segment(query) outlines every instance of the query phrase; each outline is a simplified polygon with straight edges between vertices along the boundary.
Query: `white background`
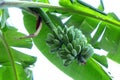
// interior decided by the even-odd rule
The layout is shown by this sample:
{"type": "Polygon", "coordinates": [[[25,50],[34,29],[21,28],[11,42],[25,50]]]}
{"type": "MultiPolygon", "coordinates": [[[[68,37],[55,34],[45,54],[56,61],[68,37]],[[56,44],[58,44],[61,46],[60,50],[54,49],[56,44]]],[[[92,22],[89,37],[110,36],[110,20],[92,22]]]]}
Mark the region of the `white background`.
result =
{"type": "MultiPolygon", "coordinates": [[[[37,61],[33,67],[34,68],[30,68],[33,70],[34,80],[73,80],[73,79],[69,77],[58,69],[43,56],[44,55],[40,53],[34,45],[33,48],[31,50],[27,49],[26,51],[26,49],[22,49],[20,48],[19,50],[24,52],[38,57],[37,60],[37,61]]],[[[9,8],[10,13],[10,17],[8,21],[9,23],[10,21],[11,25],[13,25],[17,27],[18,28],[20,32],[22,32],[26,34],[28,34],[24,28],[22,17],[23,17],[21,11],[15,8],[11,8],[10,10],[9,8]]],[[[120,16],[120,10],[119,6],[120,4],[120,0],[104,0],[105,10],[106,14],[108,12],[114,12],[116,13],[119,18],[120,16]]],[[[114,80],[120,80],[120,65],[116,64],[118,63],[113,62],[110,60],[108,60],[109,65],[108,69],[108,71],[109,69],[112,74],[113,77],[114,75],[114,80]]],[[[85,1],[92,5],[96,6],[95,7],[99,5],[99,1],[98,3],[99,0],[83,0],[85,1]]],[[[53,2],[58,1],[56,0],[50,0],[53,2]]],[[[56,3],[52,3],[55,4],[56,6],[56,3]]]]}

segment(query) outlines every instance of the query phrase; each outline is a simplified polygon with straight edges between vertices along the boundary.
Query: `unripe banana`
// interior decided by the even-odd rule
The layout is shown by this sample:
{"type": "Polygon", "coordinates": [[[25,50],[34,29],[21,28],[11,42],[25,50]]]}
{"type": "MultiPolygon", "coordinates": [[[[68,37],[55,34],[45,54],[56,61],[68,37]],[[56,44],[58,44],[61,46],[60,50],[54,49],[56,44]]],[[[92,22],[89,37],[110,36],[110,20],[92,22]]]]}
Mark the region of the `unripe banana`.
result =
{"type": "Polygon", "coordinates": [[[64,34],[64,32],[60,26],[58,26],[57,29],[59,34],[64,34]]]}
{"type": "Polygon", "coordinates": [[[77,53],[80,53],[81,51],[81,46],[80,45],[76,45],[76,48],[75,49],[77,53]]]}
{"type": "Polygon", "coordinates": [[[54,40],[54,38],[55,38],[53,34],[49,33],[48,32],[47,39],[49,41],[54,40]]]}
{"type": "Polygon", "coordinates": [[[64,34],[63,38],[64,44],[65,44],[69,43],[69,39],[67,35],[68,34],[64,34]]]}
{"type": "Polygon", "coordinates": [[[83,51],[81,52],[81,55],[83,55],[84,57],[87,60],[90,56],[92,56],[93,54],[95,52],[93,51],[93,47],[89,43],[88,45],[87,44],[85,49],[82,49],[86,51],[83,51]],[[85,49],[86,49],[86,50],[85,49]]]}
{"type": "Polygon", "coordinates": [[[64,49],[67,54],[70,54],[71,53],[67,48],[66,46],[64,49]]]}
{"type": "Polygon", "coordinates": [[[83,64],[83,63],[85,64],[88,59],[92,56],[94,52],[93,51],[93,47],[89,44],[87,43],[87,39],[85,37],[79,29],[75,28],[72,26],[68,28],[66,25],[64,28],[62,28],[59,26],[57,27],[55,28],[57,29],[53,29],[53,34],[48,34],[47,40],[46,41],[47,43],[50,47],[52,52],[57,52],[58,56],[62,59],[65,66],[69,65],[74,60],[76,59],[78,62],[83,64]]]}
{"type": "Polygon", "coordinates": [[[60,45],[60,41],[56,39],[54,39],[54,43],[59,46],[60,45]]]}
{"type": "Polygon", "coordinates": [[[75,57],[79,54],[77,52],[74,48],[72,51],[72,55],[75,57]]]}
{"type": "Polygon", "coordinates": [[[59,33],[58,35],[58,30],[57,29],[53,29],[53,35],[56,36],[54,37],[58,39],[59,33]]]}
{"type": "Polygon", "coordinates": [[[74,49],[75,48],[77,44],[75,39],[74,41],[73,39],[72,44],[74,49]]]}
{"type": "Polygon", "coordinates": [[[53,44],[54,42],[53,43],[54,38],[55,38],[53,34],[49,33],[48,33],[46,42],[49,44],[53,44]]]}
{"type": "Polygon", "coordinates": [[[85,44],[87,45],[84,45],[83,49],[82,47],[81,55],[85,55],[91,52],[92,50],[93,52],[92,46],[89,44],[85,44]]]}
{"type": "Polygon", "coordinates": [[[68,50],[71,51],[73,50],[73,45],[70,43],[68,43],[67,46],[68,50]]]}
{"type": "Polygon", "coordinates": [[[57,52],[55,51],[59,50],[59,46],[55,44],[53,44],[49,47],[51,48],[51,52],[57,52]]]}
{"type": "Polygon", "coordinates": [[[65,59],[67,60],[64,60],[63,64],[65,65],[63,66],[67,66],[73,62],[69,59],[65,59]]]}
{"type": "Polygon", "coordinates": [[[48,39],[53,40],[55,38],[53,34],[49,33],[48,34],[48,39]]]}
{"type": "Polygon", "coordinates": [[[69,60],[73,60],[75,57],[70,54],[68,54],[67,57],[69,60]]]}
{"type": "Polygon", "coordinates": [[[72,42],[74,40],[75,36],[74,27],[70,27],[70,29],[69,29],[67,34],[69,38],[69,41],[72,42]]]}
{"type": "Polygon", "coordinates": [[[64,42],[62,41],[63,39],[63,34],[59,34],[58,39],[59,37],[60,42],[64,42]]]}
{"type": "Polygon", "coordinates": [[[82,32],[80,30],[76,29],[74,29],[75,34],[75,38],[78,38],[82,36],[82,32]]]}
{"type": "Polygon", "coordinates": [[[65,35],[66,33],[67,35],[68,29],[68,27],[66,25],[63,30],[65,35]]]}
{"type": "Polygon", "coordinates": [[[67,59],[67,56],[65,54],[67,53],[62,52],[58,52],[58,56],[62,59],[67,59]]]}

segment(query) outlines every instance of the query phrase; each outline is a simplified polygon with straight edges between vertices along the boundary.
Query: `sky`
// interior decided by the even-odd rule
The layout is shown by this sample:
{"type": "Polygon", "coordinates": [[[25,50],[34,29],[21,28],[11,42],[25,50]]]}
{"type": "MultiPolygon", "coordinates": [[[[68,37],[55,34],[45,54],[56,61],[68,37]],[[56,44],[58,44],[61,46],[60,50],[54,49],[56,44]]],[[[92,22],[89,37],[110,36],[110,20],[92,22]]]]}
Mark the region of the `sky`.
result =
{"type": "MultiPolygon", "coordinates": [[[[50,62],[49,61],[48,59],[47,61],[47,57],[46,59],[34,45],[33,47],[30,51],[28,48],[28,50],[20,48],[21,49],[16,48],[19,50],[24,52],[38,57],[36,64],[32,67],[34,68],[30,68],[33,70],[34,80],[74,80],[62,72],[57,68],[50,62]]],[[[25,29],[23,24],[23,20],[22,18],[23,16],[20,10],[15,8],[11,8],[9,9],[10,13],[10,17],[11,16],[8,20],[9,23],[10,21],[10,24],[16,26],[20,32],[22,31],[23,33],[28,34],[25,29]]],[[[119,13],[120,9],[119,11],[120,8],[118,7],[120,3],[120,0],[104,0],[105,10],[106,13],[111,12],[115,12],[119,18],[120,16],[120,11],[119,13]]],[[[109,67],[108,71],[109,69],[114,77],[115,77],[114,80],[120,80],[120,73],[117,72],[120,72],[120,70],[118,70],[120,67],[120,65],[116,64],[118,63],[112,62],[112,61],[108,59],[109,60],[108,64],[109,62],[109,67]]],[[[83,0],[85,1],[92,5],[94,5],[94,7],[96,7],[100,4],[99,3],[98,1],[100,0],[83,0]]],[[[51,0],[52,2],[54,1],[52,0],[51,0]]],[[[55,4],[54,2],[53,4],[55,4]]]]}

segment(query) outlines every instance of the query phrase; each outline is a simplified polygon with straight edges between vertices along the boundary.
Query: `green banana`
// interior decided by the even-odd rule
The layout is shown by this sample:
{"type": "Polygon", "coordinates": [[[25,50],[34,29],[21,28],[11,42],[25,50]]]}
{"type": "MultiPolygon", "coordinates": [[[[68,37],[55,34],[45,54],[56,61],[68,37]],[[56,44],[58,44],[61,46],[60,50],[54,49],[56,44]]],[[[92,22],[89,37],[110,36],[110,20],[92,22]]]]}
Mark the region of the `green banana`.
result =
{"type": "Polygon", "coordinates": [[[59,39],[58,36],[59,36],[58,31],[57,29],[53,29],[53,34],[55,37],[55,38],[59,39]]]}
{"type": "Polygon", "coordinates": [[[72,61],[68,59],[67,59],[63,61],[64,66],[67,66],[72,63],[72,61]]]}
{"type": "Polygon", "coordinates": [[[54,38],[54,43],[59,46],[61,44],[59,40],[55,39],[54,38]]]}
{"type": "Polygon", "coordinates": [[[54,42],[55,43],[50,45],[49,43],[50,49],[51,47],[51,52],[56,52],[58,49],[59,51],[59,49],[61,45],[59,41],[55,39],[54,42]]]}
{"type": "Polygon", "coordinates": [[[73,50],[73,45],[70,43],[68,43],[67,46],[68,50],[71,51],[73,50]]]}
{"type": "Polygon", "coordinates": [[[50,44],[54,44],[53,43],[54,38],[55,38],[53,34],[49,33],[48,33],[47,37],[46,42],[50,44]]]}
{"type": "Polygon", "coordinates": [[[78,38],[82,36],[82,32],[75,28],[74,30],[75,34],[75,38],[78,38]]]}
{"type": "Polygon", "coordinates": [[[64,34],[63,39],[64,44],[68,45],[66,44],[69,43],[69,36],[68,38],[67,34],[64,34]]]}
{"type": "Polygon", "coordinates": [[[72,53],[67,49],[69,48],[65,47],[64,50],[67,54],[68,54],[72,53]]]}
{"type": "Polygon", "coordinates": [[[73,62],[73,60],[77,60],[79,64],[80,63],[85,64],[86,62],[93,54],[94,53],[93,48],[87,41],[86,37],[84,36],[80,30],[72,26],[70,27],[65,26],[64,28],[63,28],[59,26],[54,29],[53,30],[53,34],[49,33],[51,34],[48,34],[47,39],[46,41],[51,50],[51,52],[57,52],[58,56],[63,60],[63,64],[66,66],[73,62]]]}
{"type": "Polygon", "coordinates": [[[88,43],[86,50],[87,48],[86,52],[82,53],[84,52],[81,53],[84,57],[86,60],[91,56],[93,55],[94,51],[93,52],[93,47],[89,44],[88,43]]]}
{"type": "Polygon", "coordinates": [[[69,41],[72,42],[74,40],[75,36],[74,27],[71,27],[68,32],[67,34],[69,38],[69,41]]]}
{"type": "Polygon", "coordinates": [[[75,48],[77,44],[76,41],[77,40],[74,40],[71,42],[73,46],[73,48],[75,48]]]}
{"type": "Polygon", "coordinates": [[[75,57],[70,54],[68,54],[67,57],[69,60],[73,60],[75,57]]]}
{"type": "Polygon", "coordinates": [[[59,34],[64,34],[64,33],[61,27],[59,25],[57,28],[59,34]]]}
{"type": "Polygon", "coordinates": [[[67,56],[65,54],[67,53],[63,52],[58,52],[58,56],[62,59],[65,60],[63,59],[67,59],[67,56]]]}
{"type": "Polygon", "coordinates": [[[75,49],[77,53],[80,53],[81,51],[81,46],[79,45],[77,45],[75,49]]]}
{"type": "Polygon", "coordinates": [[[66,33],[67,35],[68,29],[68,27],[66,25],[63,30],[65,35],[66,33]]]}
{"type": "Polygon", "coordinates": [[[49,47],[51,48],[51,52],[55,52],[59,50],[59,46],[55,44],[53,44],[49,47]]]}
{"type": "Polygon", "coordinates": [[[72,51],[72,55],[75,57],[79,54],[77,52],[74,48],[72,51]]]}

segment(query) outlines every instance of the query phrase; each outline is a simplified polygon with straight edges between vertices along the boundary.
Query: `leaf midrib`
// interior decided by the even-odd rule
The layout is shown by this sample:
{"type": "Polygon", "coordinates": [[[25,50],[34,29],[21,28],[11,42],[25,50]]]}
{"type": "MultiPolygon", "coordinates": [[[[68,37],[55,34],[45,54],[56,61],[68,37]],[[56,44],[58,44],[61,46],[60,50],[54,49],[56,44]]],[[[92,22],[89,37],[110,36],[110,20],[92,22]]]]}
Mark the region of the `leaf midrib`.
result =
{"type": "Polygon", "coordinates": [[[11,64],[14,76],[14,79],[17,80],[18,80],[16,67],[15,64],[14,59],[12,53],[10,49],[10,47],[7,42],[5,38],[5,36],[3,32],[1,35],[0,33],[0,38],[6,50],[10,63],[11,64]]]}

